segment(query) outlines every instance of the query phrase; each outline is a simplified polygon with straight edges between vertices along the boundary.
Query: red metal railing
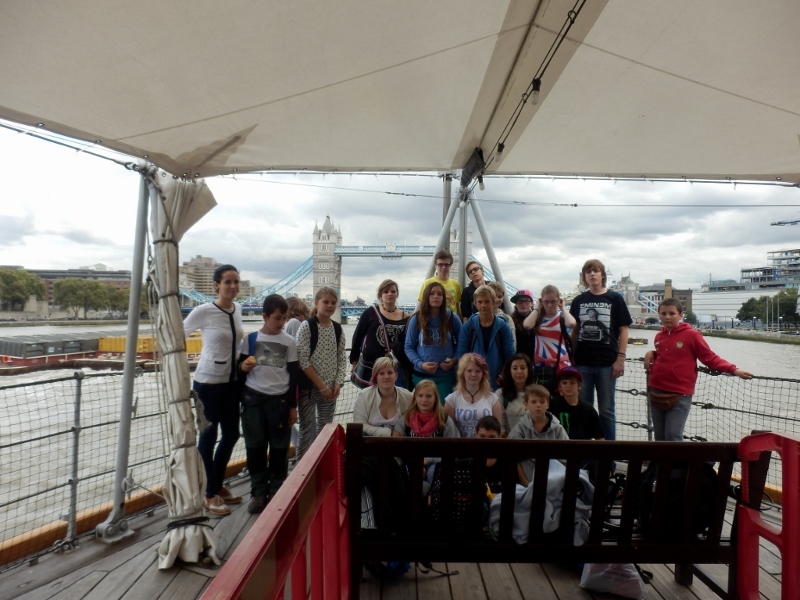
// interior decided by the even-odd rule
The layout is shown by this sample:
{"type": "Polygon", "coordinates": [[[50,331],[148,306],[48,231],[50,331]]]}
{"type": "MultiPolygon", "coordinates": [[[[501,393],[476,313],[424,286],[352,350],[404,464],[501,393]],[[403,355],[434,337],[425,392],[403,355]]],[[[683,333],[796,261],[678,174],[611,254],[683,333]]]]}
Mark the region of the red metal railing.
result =
{"type": "Polygon", "coordinates": [[[743,503],[738,506],[738,590],[741,600],[759,600],[759,543],[761,536],[776,545],[780,551],[782,564],[781,595],[782,600],[797,600],[800,596],[800,502],[800,439],[786,435],[771,433],[762,433],[745,437],[739,444],[739,455],[743,462],[742,493],[743,503]],[[749,469],[747,461],[756,461],[762,452],[777,452],[782,458],[782,484],[783,496],[781,529],[765,522],[757,510],[749,506],[749,469]]]}
{"type": "Polygon", "coordinates": [[[229,559],[203,595],[201,600],[210,600],[262,598],[266,599],[283,598],[289,575],[292,598],[318,598],[348,598],[350,594],[349,567],[349,535],[342,459],[345,447],[345,435],[341,426],[329,424],[323,430],[229,559]]]}

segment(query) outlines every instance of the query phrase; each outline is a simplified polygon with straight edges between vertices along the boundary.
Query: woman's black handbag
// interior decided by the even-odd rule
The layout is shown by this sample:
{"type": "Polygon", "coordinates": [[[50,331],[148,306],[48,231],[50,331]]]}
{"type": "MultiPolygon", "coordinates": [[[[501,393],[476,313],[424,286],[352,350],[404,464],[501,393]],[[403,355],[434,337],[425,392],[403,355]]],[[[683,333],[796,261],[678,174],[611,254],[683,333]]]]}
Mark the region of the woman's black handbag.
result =
{"type": "Polygon", "coordinates": [[[359,357],[357,364],[352,370],[351,375],[351,382],[356,386],[362,389],[371,386],[370,381],[372,374],[373,362],[364,360],[363,349],[362,347],[362,352],[359,357]]]}

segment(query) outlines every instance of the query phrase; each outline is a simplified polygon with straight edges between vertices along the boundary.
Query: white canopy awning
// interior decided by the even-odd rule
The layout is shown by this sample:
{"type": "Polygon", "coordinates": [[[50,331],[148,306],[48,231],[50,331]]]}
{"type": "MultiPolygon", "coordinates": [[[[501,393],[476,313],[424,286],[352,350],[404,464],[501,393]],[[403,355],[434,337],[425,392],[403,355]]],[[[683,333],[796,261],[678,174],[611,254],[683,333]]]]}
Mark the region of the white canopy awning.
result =
{"type": "MultiPolygon", "coordinates": [[[[91,141],[147,159],[172,173],[209,175],[270,169],[361,170],[450,170],[462,168],[475,147],[482,147],[488,159],[557,35],[580,0],[407,0],[400,3],[369,0],[255,2],[251,0],[99,1],[21,2],[0,2],[0,117],[91,141]]],[[[748,179],[800,181],[800,5],[794,0],[754,2],[748,0],[588,0],[544,73],[539,104],[526,103],[507,141],[504,160],[491,162],[486,172],[509,173],[748,179]]]]}

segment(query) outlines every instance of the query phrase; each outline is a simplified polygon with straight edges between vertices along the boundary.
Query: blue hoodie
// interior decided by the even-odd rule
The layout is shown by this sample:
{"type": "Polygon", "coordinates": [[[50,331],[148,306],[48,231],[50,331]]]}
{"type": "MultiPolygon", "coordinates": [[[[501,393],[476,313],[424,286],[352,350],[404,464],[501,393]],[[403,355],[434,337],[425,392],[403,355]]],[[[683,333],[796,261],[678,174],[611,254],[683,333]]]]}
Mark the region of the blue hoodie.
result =
{"type": "Polygon", "coordinates": [[[502,371],[504,363],[514,355],[515,350],[512,332],[504,319],[494,316],[490,337],[490,342],[488,348],[484,347],[484,341],[479,320],[479,315],[475,314],[463,324],[458,342],[458,358],[466,353],[471,352],[479,354],[485,358],[489,367],[490,383],[493,390],[498,389],[497,378],[502,371]]]}
{"type": "Polygon", "coordinates": [[[421,365],[425,362],[432,362],[441,363],[447,358],[457,358],[456,346],[461,328],[461,320],[448,309],[447,314],[450,319],[451,329],[454,333],[447,333],[448,339],[444,345],[440,344],[438,339],[441,315],[429,319],[427,327],[434,344],[426,344],[418,323],[417,315],[412,316],[407,327],[404,347],[406,355],[413,364],[415,373],[424,376],[441,376],[455,373],[453,368],[449,371],[438,369],[433,375],[422,370],[421,365]]]}

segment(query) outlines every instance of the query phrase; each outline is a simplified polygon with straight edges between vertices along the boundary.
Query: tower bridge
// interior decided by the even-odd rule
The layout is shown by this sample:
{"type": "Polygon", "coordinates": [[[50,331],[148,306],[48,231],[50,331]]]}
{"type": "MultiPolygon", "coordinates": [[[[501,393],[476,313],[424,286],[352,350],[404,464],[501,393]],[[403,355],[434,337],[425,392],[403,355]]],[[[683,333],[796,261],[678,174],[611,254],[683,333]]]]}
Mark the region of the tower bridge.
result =
{"type": "MultiPolygon", "coordinates": [[[[292,271],[277,282],[265,288],[258,294],[239,300],[244,310],[248,312],[261,313],[264,298],[271,294],[292,295],[296,287],[309,276],[312,276],[312,296],[322,287],[333,287],[341,297],[341,263],[343,257],[379,257],[384,260],[400,260],[403,256],[432,257],[437,247],[433,245],[398,245],[391,242],[381,245],[348,246],[342,245],[341,231],[335,228],[329,214],[321,227],[315,225],[312,240],[312,256],[308,258],[292,271]]],[[[460,269],[458,262],[460,235],[458,230],[450,230],[450,250],[454,257],[451,273],[458,273],[460,269]]],[[[192,302],[197,303],[213,302],[216,298],[202,294],[193,289],[181,289],[180,293],[192,302]]],[[[470,261],[478,262],[484,270],[485,280],[490,281],[496,280],[494,273],[472,255],[472,245],[471,232],[467,232],[467,255],[470,261]]],[[[340,314],[344,316],[354,316],[362,314],[370,305],[348,305],[340,307],[340,314]]],[[[516,292],[518,288],[505,281],[508,298],[516,292]]],[[[415,311],[415,305],[404,305],[399,307],[409,312],[415,311]]],[[[184,307],[183,311],[187,313],[191,311],[192,307],[184,307]]]]}

